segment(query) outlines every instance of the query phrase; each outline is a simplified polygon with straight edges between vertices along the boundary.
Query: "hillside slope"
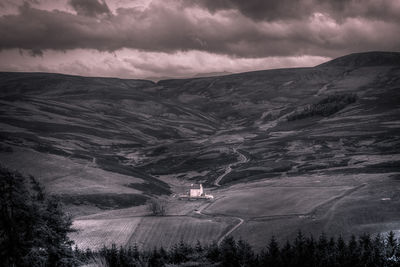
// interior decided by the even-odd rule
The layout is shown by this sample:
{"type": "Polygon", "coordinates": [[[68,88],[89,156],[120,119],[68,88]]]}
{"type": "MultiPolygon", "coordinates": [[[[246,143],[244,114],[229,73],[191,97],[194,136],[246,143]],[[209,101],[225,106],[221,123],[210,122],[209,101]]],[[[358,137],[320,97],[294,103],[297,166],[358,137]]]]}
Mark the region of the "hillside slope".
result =
{"type": "Polygon", "coordinates": [[[139,205],[151,197],[171,194],[170,185],[161,178],[166,176],[204,183],[210,185],[232,164],[232,170],[218,183],[222,185],[260,179],[272,179],[312,173],[333,174],[357,172],[370,173],[398,172],[400,147],[400,53],[373,52],[349,55],[312,68],[278,69],[212,77],[178,80],[166,80],[155,83],[143,80],[125,80],[109,78],[90,78],[57,74],[35,73],[0,73],[0,160],[2,164],[41,179],[50,191],[61,195],[67,203],[92,209],[117,208],[139,205]],[[314,115],[296,120],[287,120],[289,115],[302,112],[309,107],[334,95],[351,95],[355,95],[355,102],[349,103],[328,116],[314,115]],[[237,165],[238,151],[248,159],[237,165]]]}

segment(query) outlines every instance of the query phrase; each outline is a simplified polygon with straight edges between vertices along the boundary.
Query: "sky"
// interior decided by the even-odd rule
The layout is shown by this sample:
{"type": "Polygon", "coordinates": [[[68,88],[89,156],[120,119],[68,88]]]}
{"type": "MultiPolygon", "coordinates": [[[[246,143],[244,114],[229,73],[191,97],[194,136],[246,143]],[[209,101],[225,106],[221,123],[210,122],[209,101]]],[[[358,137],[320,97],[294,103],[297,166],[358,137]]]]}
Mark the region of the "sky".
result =
{"type": "Polygon", "coordinates": [[[99,76],[129,78],[188,77],[201,73],[228,72],[233,73],[264,69],[314,66],[333,58],[356,52],[373,51],[400,51],[400,0],[0,0],[0,71],[19,71],[52,72],[88,76],[99,76]]]}

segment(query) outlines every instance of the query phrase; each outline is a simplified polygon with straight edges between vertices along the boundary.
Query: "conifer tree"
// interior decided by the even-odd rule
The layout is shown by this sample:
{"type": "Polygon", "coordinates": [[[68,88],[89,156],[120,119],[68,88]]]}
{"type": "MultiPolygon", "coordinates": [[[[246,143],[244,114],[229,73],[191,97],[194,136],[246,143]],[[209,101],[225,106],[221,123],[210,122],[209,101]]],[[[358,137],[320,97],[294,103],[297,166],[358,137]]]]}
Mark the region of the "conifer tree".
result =
{"type": "Polygon", "coordinates": [[[73,266],[77,264],[73,254],[71,246],[72,242],[68,238],[67,234],[71,231],[71,218],[65,215],[61,207],[60,201],[56,197],[48,196],[32,175],[29,179],[16,172],[12,172],[0,166],[0,262],[6,266],[73,266]]]}
{"type": "Polygon", "coordinates": [[[280,250],[279,245],[274,236],[272,236],[268,245],[266,249],[261,252],[259,261],[261,266],[265,266],[278,267],[282,265],[280,254],[280,250]]]}
{"type": "Polygon", "coordinates": [[[385,254],[386,258],[391,259],[394,261],[396,260],[396,255],[399,248],[398,249],[398,244],[393,231],[390,231],[387,236],[385,241],[385,254]]]}
{"type": "Polygon", "coordinates": [[[220,247],[221,253],[221,262],[222,266],[227,267],[234,267],[239,266],[236,243],[232,236],[227,236],[222,242],[220,247]]]}
{"type": "Polygon", "coordinates": [[[244,267],[247,266],[254,266],[255,264],[255,259],[253,250],[251,246],[245,241],[241,239],[237,242],[237,256],[239,263],[239,265],[244,267]]]}
{"type": "Polygon", "coordinates": [[[209,261],[213,262],[217,262],[219,260],[221,252],[220,251],[218,244],[214,241],[206,248],[206,256],[209,261]]]}

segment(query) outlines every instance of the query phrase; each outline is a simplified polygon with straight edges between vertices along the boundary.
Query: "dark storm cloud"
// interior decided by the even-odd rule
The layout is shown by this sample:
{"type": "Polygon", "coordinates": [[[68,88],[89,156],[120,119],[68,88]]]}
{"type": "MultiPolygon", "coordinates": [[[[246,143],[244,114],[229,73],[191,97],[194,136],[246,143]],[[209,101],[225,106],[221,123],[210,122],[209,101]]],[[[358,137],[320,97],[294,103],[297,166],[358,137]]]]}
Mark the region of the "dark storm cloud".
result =
{"type": "Polygon", "coordinates": [[[311,1],[303,0],[251,0],[247,1],[237,0],[193,0],[188,2],[206,8],[212,12],[229,9],[236,9],[246,16],[256,20],[278,20],[301,18],[309,15],[312,11],[311,1]]]}
{"type": "Polygon", "coordinates": [[[120,8],[111,13],[105,2],[78,0],[70,0],[70,4],[75,8],[77,14],[56,10],[51,11],[34,8],[26,4],[19,8],[19,14],[0,16],[0,49],[9,49],[16,48],[29,50],[36,55],[47,49],[64,51],[78,48],[105,51],[114,51],[124,48],[171,53],[194,50],[233,56],[252,58],[271,56],[295,56],[299,55],[336,56],[351,52],[369,50],[400,50],[400,26],[391,18],[400,10],[400,6],[388,0],[352,1],[348,0],[334,1],[317,1],[321,4],[315,6],[316,0],[247,1],[225,0],[202,1],[188,7],[187,2],[171,1],[154,1],[144,9],[128,8],[120,8]],[[379,12],[390,7],[387,17],[379,12]],[[380,2],[380,6],[373,10],[376,2],[380,2]],[[327,11],[323,13],[316,13],[316,10],[327,11]],[[215,12],[211,14],[203,10],[210,10],[215,12]]]}
{"type": "Polygon", "coordinates": [[[91,0],[69,0],[69,3],[74,9],[77,13],[79,15],[94,17],[104,14],[110,14],[110,11],[105,1],[91,0]]]}
{"type": "Polygon", "coordinates": [[[397,20],[400,19],[400,10],[398,0],[278,0],[251,0],[247,1],[237,0],[190,0],[185,4],[192,5],[196,5],[207,9],[212,12],[216,12],[221,10],[236,9],[244,15],[254,20],[259,20],[269,21],[306,18],[316,12],[328,14],[335,19],[340,20],[350,17],[364,17],[385,20],[393,19],[397,20]]]}

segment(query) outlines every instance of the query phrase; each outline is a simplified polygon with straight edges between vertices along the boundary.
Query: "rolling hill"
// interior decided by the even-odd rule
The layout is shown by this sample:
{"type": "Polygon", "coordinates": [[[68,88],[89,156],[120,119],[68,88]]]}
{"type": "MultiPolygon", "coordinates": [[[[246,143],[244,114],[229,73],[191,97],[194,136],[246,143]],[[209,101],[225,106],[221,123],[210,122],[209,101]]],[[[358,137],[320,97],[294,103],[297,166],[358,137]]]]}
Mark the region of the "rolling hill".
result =
{"type": "MultiPolygon", "coordinates": [[[[358,229],[383,230],[387,228],[372,225],[384,222],[386,226],[400,219],[398,207],[400,196],[393,188],[398,188],[400,159],[400,52],[368,52],[348,55],[311,68],[278,69],[211,77],[160,81],[156,83],[144,80],[126,80],[110,78],[92,78],[46,73],[0,73],[0,162],[7,167],[35,176],[45,184],[49,192],[60,195],[75,216],[142,205],[150,198],[157,197],[166,198],[182,189],[176,185],[200,182],[211,188],[218,177],[220,187],[214,189],[215,194],[232,194],[251,203],[243,193],[261,183],[272,185],[294,199],[287,198],[288,205],[282,208],[266,205],[270,212],[262,212],[262,207],[242,215],[250,221],[237,230],[238,235],[249,236],[248,229],[256,232],[263,227],[268,216],[286,215],[317,216],[328,202],[350,196],[354,198],[341,209],[335,206],[341,215],[323,214],[323,222],[334,221],[333,217],[350,218],[350,205],[362,206],[365,212],[377,211],[376,217],[360,222],[353,218],[331,228],[340,233],[349,223],[358,229]],[[298,192],[313,194],[314,190],[285,191],[287,186],[307,187],[318,185],[340,187],[322,194],[315,203],[305,203],[301,209],[291,203],[302,197],[298,192]],[[376,194],[376,203],[369,204],[362,198],[376,194]],[[352,189],[361,185],[360,190],[352,194],[352,189]],[[371,192],[378,187],[380,193],[371,192]],[[349,96],[353,101],[345,101],[349,96]]],[[[207,212],[218,214],[229,211],[230,216],[243,211],[230,208],[229,203],[216,201],[207,212]]],[[[279,200],[279,192],[259,192],[260,201],[268,201],[268,195],[279,200]]],[[[302,223],[286,221],[293,229],[302,223]]],[[[312,221],[308,229],[317,222],[312,221]]]]}

